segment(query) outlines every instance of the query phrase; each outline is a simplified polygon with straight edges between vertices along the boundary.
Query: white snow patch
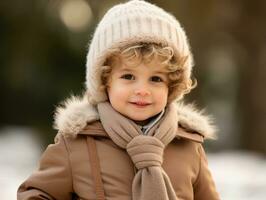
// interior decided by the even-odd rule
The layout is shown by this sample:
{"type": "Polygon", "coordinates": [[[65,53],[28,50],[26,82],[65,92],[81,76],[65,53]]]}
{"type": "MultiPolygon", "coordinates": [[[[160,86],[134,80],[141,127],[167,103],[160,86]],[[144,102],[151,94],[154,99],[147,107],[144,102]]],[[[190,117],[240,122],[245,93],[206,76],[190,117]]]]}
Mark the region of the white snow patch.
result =
{"type": "Polygon", "coordinates": [[[209,166],[212,172],[218,190],[221,195],[221,199],[230,200],[262,200],[266,199],[266,158],[261,155],[249,152],[241,151],[227,151],[229,152],[224,152],[209,154],[208,155],[209,166]]]}
{"type": "Polygon", "coordinates": [[[29,128],[21,127],[15,127],[6,127],[1,129],[0,132],[0,183],[1,199],[15,200],[17,199],[16,195],[19,185],[33,172],[37,166],[38,159],[41,153],[40,150],[40,143],[37,138],[37,133],[33,130],[29,128]]]}

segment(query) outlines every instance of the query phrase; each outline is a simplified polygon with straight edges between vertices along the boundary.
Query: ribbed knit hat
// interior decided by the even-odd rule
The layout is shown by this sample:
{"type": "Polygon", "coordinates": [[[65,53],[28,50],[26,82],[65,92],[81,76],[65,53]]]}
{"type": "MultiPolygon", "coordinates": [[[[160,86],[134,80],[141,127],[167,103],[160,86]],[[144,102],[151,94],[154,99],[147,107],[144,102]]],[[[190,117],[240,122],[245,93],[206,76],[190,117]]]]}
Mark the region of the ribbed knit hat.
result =
{"type": "Polygon", "coordinates": [[[193,65],[193,59],[185,32],[175,17],[153,4],[140,0],[132,0],[125,3],[117,5],[109,9],[97,26],[92,39],[87,56],[86,85],[92,104],[107,100],[107,96],[105,92],[98,89],[101,84],[101,71],[99,69],[110,55],[111,49],[133,44],[140,42],[145,43],[153,43],[172,47],[174,50],[174,54],[179,57],[187,56],[188,58],[185,64],[185,72],[187,77],[190,77],[192,65],[193,65]]]}

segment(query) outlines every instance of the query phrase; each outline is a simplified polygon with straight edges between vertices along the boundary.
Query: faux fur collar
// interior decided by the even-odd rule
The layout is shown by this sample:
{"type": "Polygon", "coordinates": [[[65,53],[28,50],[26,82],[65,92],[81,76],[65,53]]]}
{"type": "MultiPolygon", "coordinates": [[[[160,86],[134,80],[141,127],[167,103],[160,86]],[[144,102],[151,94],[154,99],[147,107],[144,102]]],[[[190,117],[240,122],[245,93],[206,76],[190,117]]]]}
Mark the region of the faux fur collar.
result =
{"type": "MultiPolygon", "coordinates": [[[[61,105],[56,108],[54,123],[54,128],[60,132],[67,135],[76,135],[84,129],[87,125],[89,123],[99,120],[99,116],[97,111],[95,107],[88,103],[85,97],[83,98],[73,96],[68,99],[61,105]]],[[[197,133],[201,135],[206,139],[214,139],[216,130],[215,126],[212,125],[212,121],[210,117],[203,114],[203,111],[196,110],[194,106],[190,104],[186,105],[182,103],[177,103],[177,109],[179,121],[178,122],[179,126],[188,131],[188,132],[197,133]]]]}

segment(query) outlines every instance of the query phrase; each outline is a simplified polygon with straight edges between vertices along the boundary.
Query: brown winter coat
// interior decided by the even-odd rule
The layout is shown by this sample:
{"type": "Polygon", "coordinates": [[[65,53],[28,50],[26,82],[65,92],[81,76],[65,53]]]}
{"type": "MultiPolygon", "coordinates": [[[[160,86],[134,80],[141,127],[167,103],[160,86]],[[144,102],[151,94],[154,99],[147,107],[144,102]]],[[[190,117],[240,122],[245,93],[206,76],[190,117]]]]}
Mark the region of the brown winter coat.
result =
{"type": "MultiPolygon", "coordinates": [[[[73,101],[67,103],[67,108],[59,110],[56,120],[56,124],[59,131],[54,144],[48,146],[41,159],[39,169],[28,178],[20,187],[18,191],[18,199],[56,199],[61,200],[76,199],[84,199],[88,200],[96,199],[95,187],[95,180],[93,179],[88,146],[88,138],[93,137],[96,144],[97,154],[99,160],[101,177],[104,192],[106,200],[122,200],[131,199],[132,183],[136,170],[129,156],[125,150],[118,147],[109,137],[98,120],[96,112],[92,113],[92,109],[83,105],[82,101],[73,98],[73,101]],[[89,117],[86,109],[90,110],[89,117]]],[[[211,135],[213,130],[204,117],[190,108],[180,105],[178,110],[179,118],[179,127],[174,140],[165,148],[162,167],[169,177],[179,200],[215,200],[219,199],[216,189],[207,165],[206,157],[202,144],[204,137],[209,137],[207,130],[211,135]]]]}

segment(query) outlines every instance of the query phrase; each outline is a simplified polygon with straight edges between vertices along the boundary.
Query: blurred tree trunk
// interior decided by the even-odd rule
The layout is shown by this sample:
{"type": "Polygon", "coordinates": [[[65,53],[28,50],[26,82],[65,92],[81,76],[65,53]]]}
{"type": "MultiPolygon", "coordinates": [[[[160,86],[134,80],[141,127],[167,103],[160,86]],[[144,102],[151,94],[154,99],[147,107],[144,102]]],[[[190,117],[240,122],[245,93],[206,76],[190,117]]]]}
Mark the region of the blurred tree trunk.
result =
{"type": "Polygon", "coordinates": [[[266,88],[266,28],[265,24],[266,18],[266,14],[265,9],[266,5],[265,1],[255,0],[257,1],[241,0],[243,1],[238,1],[239,5],[242,9],[240,19],[234,31],[235,36],[244,47],[247,59],[241,61],[242,66],[239,66],[240,79],[238,103],[240,115],[242,122],[240,131],[242,136],[241,143],[242,148],[259,152],[266,154],[266,88]]]}

